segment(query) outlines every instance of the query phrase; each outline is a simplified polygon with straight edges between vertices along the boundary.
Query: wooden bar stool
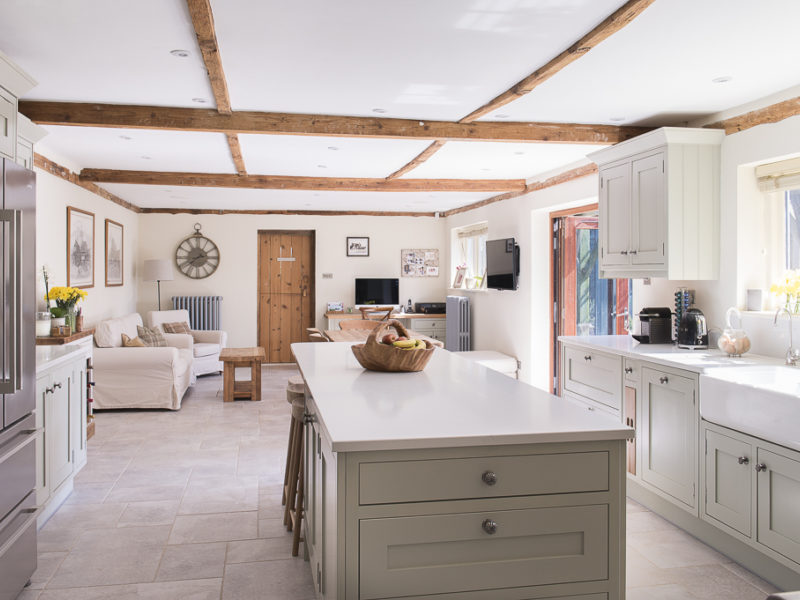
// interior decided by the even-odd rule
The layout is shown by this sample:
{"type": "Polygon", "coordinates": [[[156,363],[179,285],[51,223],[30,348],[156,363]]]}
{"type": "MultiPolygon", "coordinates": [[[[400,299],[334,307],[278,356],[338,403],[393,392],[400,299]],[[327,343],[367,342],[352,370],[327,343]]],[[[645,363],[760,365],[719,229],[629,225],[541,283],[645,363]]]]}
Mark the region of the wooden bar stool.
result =
{"type": "MultiPolygon", "coordinates": [[[[295,445],[295,424],[293,416],[290,422],[289,438],[287,449],[287,455],[285,467],[285,474],[282,495],[282,505],[287,505],[287,491],[292,472],[291,465],[292,458],[295,445]]],[[[286,392],[287,402],[292,406],[295,400],[301,400],[304,406],[305,398],[305,385],[301,376],[295,376],[288,379],[286,392]]],[[[283,524],[287,524],[286,513],[283,524]]]]}
{"type": "Polygon", "coordinates": [[[303,433],[305,408],[305,397],[293,400],[292,404],[291,433],[291,442],[288,460],[289,465],[287,471],[288,481],[284,488],[284,492],[286,500],[286,506],[284,514],[284,523],[289,531],[293,533],[292,556],[298,556],[301,530],[301,524],[303,516],[304,490],[304,458],[303,453],[304,437],[303,433]]]}

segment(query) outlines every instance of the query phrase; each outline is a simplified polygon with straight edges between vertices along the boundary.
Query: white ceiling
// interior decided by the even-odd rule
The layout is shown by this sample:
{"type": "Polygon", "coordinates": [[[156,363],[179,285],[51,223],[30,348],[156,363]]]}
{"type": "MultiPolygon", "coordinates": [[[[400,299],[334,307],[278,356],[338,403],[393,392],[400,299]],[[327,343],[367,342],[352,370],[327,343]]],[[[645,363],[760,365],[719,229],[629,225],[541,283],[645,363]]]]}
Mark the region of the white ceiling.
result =
{"type": "MultiPolygon", "coordinates": [[[[457,120],[504,91],[566,48],[623,4],[623,0],[413,0],[398,3],[387,0],[308,0],[296,3],[273,0],[212,0],[216,29],[233,109],[377,117],[374,108],[385,110],[384,117],[457,120]]],[[[795,40],[800,8],[798,0],[657,0],[637,19],[524,97],[486,116],[483,120],[507,120],[660,125],[680,123],[748,102],[800,83],[800,47],[795,40]],[[724,84],[710,82],[721,75],[734,77],[724,84]]],[[[0,25],[0,48],[40,83],[26,98],[33,99],[213,108],[213,98],[184,0],[140,0],[136,2],[4,0],[0,25]],[[189,50],[187,58],[172,57],[173,49],[189,50]]],[[[48,127],[50,134],[38,146],[83,167],[164,171],[235,172],[224,136],[216,134],[59,127],[48,127]]],[[[356,177],[385,177],[418,155],[432,141],[240,135],[246,170],[255,174],[356,177]]],[[[292,209],[373,210],[379,205],[391,210],[443,211],[493,194],[435,193],[298,192],[177,188],[168,191],[147,186],[103,185],[121,197],[143,207],[292,209]]],[[[581,159],[599,146],[451,142],[404,178],[531,178],[581,159]]]]}

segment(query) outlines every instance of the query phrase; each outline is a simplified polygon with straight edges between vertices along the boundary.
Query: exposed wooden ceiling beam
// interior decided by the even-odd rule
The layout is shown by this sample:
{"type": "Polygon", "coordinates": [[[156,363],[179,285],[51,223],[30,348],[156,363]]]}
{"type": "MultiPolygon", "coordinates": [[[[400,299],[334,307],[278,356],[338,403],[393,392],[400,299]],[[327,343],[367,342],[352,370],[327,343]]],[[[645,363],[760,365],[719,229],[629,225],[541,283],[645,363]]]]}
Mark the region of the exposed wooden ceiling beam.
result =
{"type": "Polygon", "coordinates": [[[711,124],[705,127],[711,128],[724,129],[727,135],[733,134],[759,125],[779,122],[785,119],[793,116],[800,115],[800,97],[796,97],[791,99],[711,124]]]}
{"type": "Polygon", "coordinates": [[[437,212],[418,212],[384,211],[342,210],[333,210],[329,211],[321,210],[274,210],[244,209],[240,210],[212,209],[164,208],[143,208],[139,211],[144,214],[186,214],[201,215],[205,214],[216,215],[242,214],[249,215],[293,215],[316,216],[372,216],[393,217],[397,216],[410,217],[437,217],[437,212]]]}
{"type": "Polygon", "coordinates": [[[432,156],[440,149],[444,146],[445,142],[440,140],[436,140],[418,155],[408,163],[388,176],[386,179],[389,180],[397,178],[411,171],[428,160],[432,156]]]}
{"type": "Polygon", "coordinates": [[[540,182],[533,182],[525,186],[525,190],[508,192],[491,197],[475,203],[452,209],[441,214],[445,217],[477,209],[490,204],[524,195],[528,193],[540,190],[594,174],[598,172],[598,168],[596,164],[587,164],[559,174],[540,182]]]}
{"type": "Polygon", "coordinates": [[[225,115],[209,109],[34,101],[19,100],[19,110],[37,124],[51,125],[149,129],[233,133],[415,139],[434,139],[444,141],[478,141],[575,143],[586,144],[614,144],[647,132],[648,128],[585,124],[485,122],[464,124],[451,122],[367,117],[355,117],[238,111],[225,115]]]}
{"type": "Polygon", "coordinates": [[[198,42],[207,71],[218,112],[225,114],[231,114],[231,105],[225,76],[220,56],[215,32],[213,16],[209,0],[186,0],[198,42]]]}
{"type": "Polygon", "coordinates": [[[139,207],[124,200],[91,182],[81,181],[76,173],[38,153],[34,153],[34,166],[62,179],[87,190],[126,209],[136,213],[140,212],[139,207]]]}
{"type": "Polygon", "coordinates": [[[582,56],[603,41],[627,25],[656,0],[630,0],[571,46],[544,65],[506,91],[502,93],[489,102],[463,118],[460,122],[469,123],[527,94],[568,65],[582,56]]]}
{"type": "Polygon", "coordinates": [[[517,191],[525,189],[525,181],[521,179],[499,180],[417,179],[336,178],[259,175],[247,175],[171,172],[133,171],[102,169],[84,169],[80,174],[80,180],[86,182],[178,186],[297,190],[330,191],[433,192],[474,192],[517,191]]]}
{"type": "Polygon", "coordinates": [[[226,136],[231,153],[232,158],[238,175],[246,175],[247,173],[242,155],[241,148],[238,136],[232,133],[227,133],[226,136]]]}

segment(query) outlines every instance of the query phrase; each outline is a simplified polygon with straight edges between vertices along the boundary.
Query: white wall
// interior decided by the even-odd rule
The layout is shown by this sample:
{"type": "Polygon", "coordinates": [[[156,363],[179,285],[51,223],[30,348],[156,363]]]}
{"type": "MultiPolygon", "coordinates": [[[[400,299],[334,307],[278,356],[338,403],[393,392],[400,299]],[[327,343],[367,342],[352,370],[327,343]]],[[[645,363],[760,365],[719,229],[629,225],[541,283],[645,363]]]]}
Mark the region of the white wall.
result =
{"type": "MultiPolygon", "coordinates": [[[[171,307],[171,295],[223,295],[222,323],[232,346],[254,346],[257,339],[257,294],[258,230],[316,230],[316,304],[315,311],[317,326],[323,327],[326,302],[341,301],[347,306],[354,305],[354,277],[399,277],[401,301],[444,301],[447,285],[445,220],[425,217],[321,216],[281,215],[187,215],[141,214],[140,219],[140,236],[138,248],[138,269],[144,260],[159,258],[174,259],[175,250],[180,241],[192,233],[194,223],[201,223],[203,233],[218,245],[221,256],[220,266],[214,274],[203,280],[193,280],[175,271],[175,280],[161,283],[162,308],[171,307]],[[400,250],[409,248],[435,248],[440,250],[440,276],[428,278],[400,277],[400,250]],[[365,236],[370,238],[370,257],[346,257],[346,236],[365,236]],[[333,273],[333,279],[322,279],[322,273],[333,273]]],[[[137,306],[143,316],[157,305],[156,286],[155,282],[140,282],[137,306]]]]}
{"type": "Polygon", "coordinates": [[[553,210],[595,202],[597,198],[597,177],[586,177],[516,198],[492,204],[447,218],[448,237],[451,229],[482,221],[488,221],[488,239],[514,237],[519,245],[521,257],[519,289],[515,291],[490,290],[474,292],[459,290],[450,293],[470,296],[472,321],[472,342],[474,350],[493,350],[514,356],[521,362],[520,379],[544,389],[548,388],[550,362],[550,280],[550,253],[549,214],[553,210]]]}
{"type": "MultiPolygon", "coordinates": [[[[94,259],[95,263],[94,287],[86,289],[88,297],[78,305],[83,307],[85,327],[90,327],[100,320],[135,312],[137,289],[134,269],[136,250],[138,242],[138,215],[80,187],[37,168],[37,185],[36,189],[37,205],[37,270],[40,275],[42,265],[47,265],[54,273],[49,286],[66,286],[67,258],[66,252],[67,242],[67,205],[94,213],[95,237],[94,259]],[[105,221],[106,217],[122,224],[124,228],[124,285],[117,287],[105,287],[105,221]]],[[[37,286],[40,310],[44,308],[44,285],[42,277],[37,276],[37,286]]]]}

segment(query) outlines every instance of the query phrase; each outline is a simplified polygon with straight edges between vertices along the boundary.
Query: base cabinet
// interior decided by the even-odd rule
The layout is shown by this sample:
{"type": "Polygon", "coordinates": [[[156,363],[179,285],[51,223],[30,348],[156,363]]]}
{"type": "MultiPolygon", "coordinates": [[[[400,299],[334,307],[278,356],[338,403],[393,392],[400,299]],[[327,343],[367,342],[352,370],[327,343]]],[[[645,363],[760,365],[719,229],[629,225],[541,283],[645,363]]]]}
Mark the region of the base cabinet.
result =
{"type": "Polygon", "coordinates": [[[703,430],[706,446],[704,482],[705,506],[702,517],[796,570],[800,570],[800,453],[720,426],[703,421],[703,430]]]}

